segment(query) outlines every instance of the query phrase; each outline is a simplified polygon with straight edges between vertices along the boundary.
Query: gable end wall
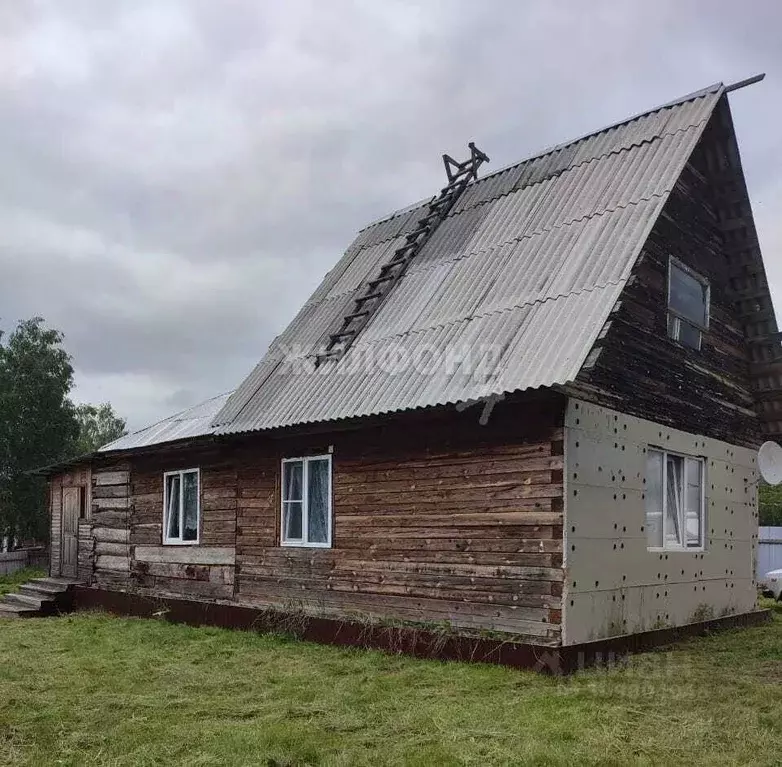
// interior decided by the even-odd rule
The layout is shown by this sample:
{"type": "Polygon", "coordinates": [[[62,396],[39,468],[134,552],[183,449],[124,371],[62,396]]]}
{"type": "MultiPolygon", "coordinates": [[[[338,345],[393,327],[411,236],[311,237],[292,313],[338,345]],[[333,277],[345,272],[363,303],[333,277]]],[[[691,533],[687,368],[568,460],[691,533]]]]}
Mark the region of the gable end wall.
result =
{"type": "Polygon", "coordinates": [[[701,434],[733,444],[756,446],[761,441],[759,423],[754,408],[744,331],[731,295],[723,235],[713,199],[703,142],[709,140],[708,129],[679,179],[649,237],[604,332],[576,380],[574,392],[584,399],[696,434],[701,434]],[[711,290],[710,323],[699,352],[679,345],[667,337],[667,295],[668,261],[671,255],[709,280],[711,290]]]}

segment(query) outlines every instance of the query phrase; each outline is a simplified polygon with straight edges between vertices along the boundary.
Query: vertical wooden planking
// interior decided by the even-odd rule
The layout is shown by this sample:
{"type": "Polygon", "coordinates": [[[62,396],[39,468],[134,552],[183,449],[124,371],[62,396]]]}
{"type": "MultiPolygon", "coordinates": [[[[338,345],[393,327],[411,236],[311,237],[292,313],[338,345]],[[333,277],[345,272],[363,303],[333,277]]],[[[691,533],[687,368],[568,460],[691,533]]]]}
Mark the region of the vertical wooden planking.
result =
{"type": "Polygon", "coordinates": [[[51,526],[50,555],[50,574],[56,576],[60,574],[61,528],[62,488],[62,477],[58,475],[52,478],[49,483],[50,522],[51,526]]]}

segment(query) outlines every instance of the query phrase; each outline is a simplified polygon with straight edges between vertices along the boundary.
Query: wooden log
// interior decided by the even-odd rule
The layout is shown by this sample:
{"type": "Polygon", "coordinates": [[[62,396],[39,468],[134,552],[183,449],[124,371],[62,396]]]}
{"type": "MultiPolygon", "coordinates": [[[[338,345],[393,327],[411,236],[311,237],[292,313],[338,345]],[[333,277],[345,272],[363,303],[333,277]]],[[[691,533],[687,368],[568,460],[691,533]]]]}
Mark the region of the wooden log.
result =
{"type": "MultiPolygon", "coordinates": [[[[457,496],[437,502],[431,501],[421,502],[412,492],[410,495],[379,504],[357,504],[354,499],[348,496],[335,496],[334,507],[336,514],[384,516],[403,514],[413,514],[421,517],[425,523],[426,516],[433,513],[440,514],[489,514],[499,512],[543,512],[556,511],[552,505],[562,497],[522,499],[471,501],[462,500],[457,496]]],[[[275,504],[271,511],[279,511],[279,504],[275,504]]],[[[240,499],[239,509],[245,510],[240,499]]]]}
{"type": "Polygon", "coordinates": [[[130,558],[126,556],[120,556],[105,555],[101,556],[97,556],[95,562],[96,570],[121,571],[129,571],[130,567],[130,558]]]}
{"type": "Polygon", "coordinates": [[[335,494],[344,495],[354,494],[360,496],[378,493],[386,494],[405,493],[440,492],[448,490],[468,491],[479,490],[489,493],[495,491],[509,490],[528,485],[552,485],[552,470],[538,471],[520,471],[516,470],[500,474],[485,474],[478,476],[444,477],[433,474],[426,478],[421,477],[417,478],[391,477],[380,480],[366,479],[362,476],[352,475],[334,483],[335,494]]]}
{"type": "Polygon", "coordinates": [[[311,596],[305,591],[294,589],[277,589],[273,594],[269,593],[265,585],[255,584],[241,577],[238,581],[238,594],[241,600],[249,604],[266,605],[290,608],[297,604],[310,609],[316,614],[331,615],[349,615],[357,613],[376,618],[395,617],[405,620],[421,621],[429,623],[447,621],[456,626],[479,629],[489,628],[538,637],[559,638],[559,627],[548,623],[518,619],[516,609],[511,606],[496,606],[421,598],[413,600],[397,597],[388,597],[382,600],[359,594],[328,594],[311,596]]]}
{"type": "Polygon", "coordinates": [[[424,524],[432,529],[440,527],[494,527],[526,525],[552,525],[562,522],[562,514],[555,512],[518,511],[518,512],[467,514],[430,514],[423,517],[419,515],[394,515],[374,517],[370,515],[338,514],[338,520],[340,525],[353,531],[358,531],[362,528],[370,527],[374,530],[397,529],[408,527],[419,527],[424,524]]]}
{"type": "Polygon", "coordinates": [[[184,545],[152,546],[146,546],[136,545],[134,557],[137,562],[194,564],[211,565],[233,565],[235,561],[235,549],[231,547],[209,547],[184,545]]]}
{"type": "Polygon", "coordinates": [[[92,534],[97,541],[109,543],[129,543],[130,531],[126,528],[97,527],[92,528],[92,534]]]}
{"type": "Polygon", "coordinates": [[[206,565],[202,565],[156,562],[143,562],[135,561],[132,565],[132,571],[139,572],[148,575],[197,581],[208,581],[210,567],[206,565]]]}
{"type": "Polygon", "coordinates": [[[95,546],[95,553],[99,556],[103,555],[116,556],[128,558],[130,553],[129,545],[126,543],[117,543],[97,542],[95,546]]]}
{"type": "Polygon", "coordinates": [[[186,580],[159,576],[152,576],[154,584],[152,593],[161,595],[170,594],[201,598],[230,599],[233,595],[233,585],[229,585],[207,581],[186,580]]]}
{"type": "Polygon", "coordinates": [[[236,486],[230,487],[217,487],[209,489],[202,489],[202,497],[204,500],[225,499],[236,499],[236,486]]]}
{"type": "Polygon", "coordinates": [[[206,513],[208,512],[231,511],[235,517],[237,505],[237,498],[220,498],[214,499],[208,498],[204,498],[201,505],[202,512],[206,513]]]}
{"type": "MultiPolygon", "coordinates": [[[[561,582],[564,576],[561,568],[540,566],[500,566],[465,563],[450,563],[354,560],[348,560],[329,550],[322,550],[325,555],[294,556],[292,547],[282,552],[270,549],[262,559],[264,574],[278,574],[284,576],[297,572],[308,574],[320,565],[332,577],[342,577],[349,582],[360,576],[363,580],[408,576],[456,579],[460,578],[471,583],[497,584],[503,588],[511,581],[539,580],[561,582]]],[[[250,566],[242,559],[242,573],[250,572],[250,566]]],[[[550,555],[538,555],[545,558],[550,555]]]]}
{"type": "Polygon", "coordinates": [[[129,571],[124,572],[108,570],[95,570],[92,574],[93,583],[99,587],[109,589],[124,589],[128,587],[130,574],[129,571]]]}
{"type": "Polygon", "coordinates": [[[233,532],[203,532],[201,539],[201,545],[205,546],[224,547],[235,547],[236,537],[233,532]]]}
{"type": "Polygon", "coordinates": [[[138,493],[134,491],[130,496],[134,508],[156,508],[162,510],[164,503],[163,489],[162,488],[158,491],[149,493],[138,493]]]}
{"type": "Polygon", "coordinates": [[[92,499],[107,498],[126,498],[128,495],[128,485],[107,485],[105,486],[97,486],[92,489],[92,499]]]}
{"type": "Polygon", "coordinates": [[[92,504],[93,510],[102,511],[106,510],[127,509],[129,506],[129,501],[127,497],[122,498],[93,498],[92,504]]]}
{"type": "Polygon", "coordinates": [[[128,514],[124,511],[92,511],[92,518],[93,524],[97,527],[127,528],[128,523],[128,514]]]}
{"type": "Polygon", "coordinates": [[[93,482],[95,486],[114,485],[127,485],[130,480],[130,471],[93,471],[93,482]]]}

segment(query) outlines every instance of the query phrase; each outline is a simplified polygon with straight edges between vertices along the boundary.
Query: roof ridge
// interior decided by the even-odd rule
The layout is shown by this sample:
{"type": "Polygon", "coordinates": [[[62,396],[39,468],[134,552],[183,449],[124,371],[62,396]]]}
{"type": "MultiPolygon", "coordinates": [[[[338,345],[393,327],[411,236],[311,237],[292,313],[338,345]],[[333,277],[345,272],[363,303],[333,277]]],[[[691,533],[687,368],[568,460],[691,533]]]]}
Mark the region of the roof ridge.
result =
{"type": "MultiPolygon", "coordinates": [[[[724,88],[723,83],[717,82],[712,85],[650,109],[638,113],[634,115],[585,134],[577,138],[548,147],[520,161],[514,162],[493,171],[480,179],[482,181],[519,165],[548,155],[597,135],[630,123],[654,113],[680,105],[719,91],[724,88]]],[[[674,131],[672,136],[678,131],[674,131]]]]}
{"type": "MultiPolygon", "coordinates": [[[[724,89],[723,82],[717,82],[707,87],[691,93],[601,128],[582,135],[577,138],[547,147],[520,160],[512,162],[501,167],[474,181],[467,187],[468,189],[497,175],[524,164],[551,154],[597,135],[630,123],[641,118],[706,96],[724,89]]],[[[395,211],[390,214],[375,220],[358,230],[359,233],[409,212],[420,206],[431,198],[427,197],[413,204],[395,211]]],[[[667,135],[674,135],[684,128],[670,133],[663,133],[653,138],[657,138],[667,135]]],[[[641,144],[632,144],[631,148],[641,144]]]]}
{"type": "MultiPolygon", "coordinates": [[[[650,138],[641,139],[618,149],[606,151],[599,155],[582,160],[574,165],[570,165],[522,187],[514,187],[508,191],[493,198],[481,200],[474,205],[455,211],[452,216],[457,216],[468,210],[479,207],[480,205],[489,204],[495,200],[508,195],[521,189],[528,189],[561,176],[566,173],[583,167],[593,162],[601,161],[609,157],[620,155],[624,152],[630,152],[646,145],[651,145],[656,142],[699,127],[709,119],[705,118],[696,123],[690,124],[672,131],[665,131],[650,138]]],[[[473,185],[487,180],[494,175],[505,172],[538,158],[533,157],[505,167],[472,183],[473,185]]]]}

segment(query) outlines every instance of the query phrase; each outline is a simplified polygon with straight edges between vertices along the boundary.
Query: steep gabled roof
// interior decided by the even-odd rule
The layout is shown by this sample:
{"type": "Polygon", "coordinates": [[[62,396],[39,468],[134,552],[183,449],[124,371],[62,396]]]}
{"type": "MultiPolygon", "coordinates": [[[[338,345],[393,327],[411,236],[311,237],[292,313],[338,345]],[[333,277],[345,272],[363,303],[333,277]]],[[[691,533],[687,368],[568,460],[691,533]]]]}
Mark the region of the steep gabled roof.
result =
{"type": "Polygon", "coordinates": [[[311,363],[333,327],[347,313],[360,286],[376,275],[420,217],[425,206],[413,207],[364,229],[252,373],[243,382],[214,419],[215,433],[228,434],[469,401],[490,394],[567,384],[575,379],[621,292],[646,239],[724,90],[720,84],[549,151],[472,183],[341,360],[315,369],[311,363]],[[291,364],[292,355],[310,364],[291,364]],[[461,364],[454,364],[464,354],[471,355],[461,364]]]}

